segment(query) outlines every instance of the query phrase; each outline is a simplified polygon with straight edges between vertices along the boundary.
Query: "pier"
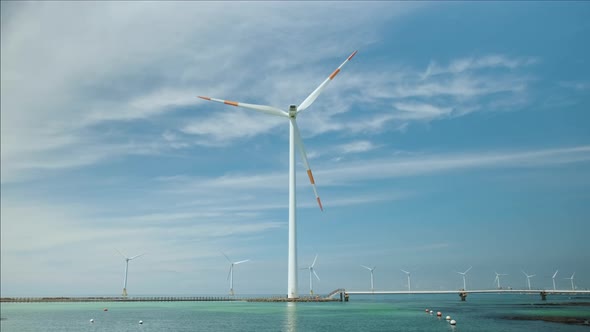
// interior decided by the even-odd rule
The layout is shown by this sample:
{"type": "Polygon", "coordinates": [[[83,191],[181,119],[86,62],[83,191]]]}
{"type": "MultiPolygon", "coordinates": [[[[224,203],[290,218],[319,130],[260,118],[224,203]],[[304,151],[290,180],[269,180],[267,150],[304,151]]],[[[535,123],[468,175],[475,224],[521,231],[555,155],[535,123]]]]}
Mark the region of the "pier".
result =
{"type": "Polygon", "coordinates": [[[270,297],[248,297],[226,296],[192,296],[184,297],[180,296],[124,297],[119,296],[117,297],[4,297],[0,298],[0,302],[15,303],[38,303],[43,302],[47,303],[56,302],[233,302],[237,301],[246,302],[348,302],[350,297],[356,295],[399,295],[422,294],[457,294],[461,301],[466,301],[468,294],[536,294],[540,295],[542,301],[546,300],[547,296],[552,295],[583,295],[590,296],[590,290],[536,290],[508,289],[486,290],[465,290],[417,291],[348,291],[343,288],[339,288],[324,296],[304,296],[296,298],[290,298],[282,296],[270,297]]]}
{"type": "Polygon", "coordinates": [[[296,298],[278,297],[246,297],[224,296],[202,296],[190,297],[168,296],[166,297],[4,297],[0,298],[0,302],[7,303],[42,303],[65,302],[73,303],[78,302],[234,302],[238,301],[245,302],[340,302],[339,299],[331,297],[322,297],[318,296],[312,297],[308,296],[296,298]]]}
{"type": "Polygon", "coordinates": [[[431,291],[427,290],[423,291],[351,291],[341,290],[345,295],[391,295],[414,294],[456,294],[460,297],[461,301],[466,301],[468,294],[536,294],[540,295],[542,301],[545,301],[548,295],[590,295],[590,290],[552,290],[506,289],[495,289],[491,290],[451,290],[431,291]]]}

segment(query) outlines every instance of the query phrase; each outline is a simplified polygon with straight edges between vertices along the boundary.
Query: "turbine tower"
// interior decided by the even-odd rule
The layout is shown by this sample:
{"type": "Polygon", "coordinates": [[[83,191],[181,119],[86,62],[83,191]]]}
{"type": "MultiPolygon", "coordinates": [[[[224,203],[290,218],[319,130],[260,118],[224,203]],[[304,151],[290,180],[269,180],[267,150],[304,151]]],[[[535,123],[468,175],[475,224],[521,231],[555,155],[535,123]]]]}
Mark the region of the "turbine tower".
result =
{"type": "Polygon", "coordinates": [[[565,278],[563,279],[567,279],[571,281],[571,284],[572,290],[575,290],[574,281],[575,271],[570,278],[565,278]]]}
{"type": "Polygon", "coordinates": [[[411,273],[402,269],[400,270],[405,273],[407,276],[408,292],[411,292],[411,273]]]}
{"type": "Polygon", "coordinates": [[[290,124],[289,137],[289,225],[288,248],[288,288],[287,290],[288,298],[298,298],[297,283],[297,254],[296,223],[295,156],[295,146],[297,146],[304,164],[319,206],[323,212],[323,208],[319,196],[316,189],[315,183],[307,158],[305,150],[296,121],[297,115],[311,105],[326,87],[336,76],[344,65],[353,58],[357,51],[355,51],[299,105],[290,105],[288,112],[275,107],[263,105],[250,104],[207,97],[199,96],[200,98],[233,106],[246,108],[272,115],[283,117],[288,119],[290,124]]]}
{"type": "Polygon", "coordinates": [[[530,279],[531,278],[537,275],[532,274],[534,275],[528,275],[526,272],[522,271],[524,275],[525,275],[527,279],[528,289],[531,290],[531,286],[530,279]]]}
{"type": "Polygon", "coordinates": [[[301,269],[305,270],[309,270],[310,289],[310,295],[312,295],[314,294],[313,289],[313,282],[312,273],[316,277],[319,282],[321,280],[315,271],[314,267],[318,257],[317,253],[313,261],[313,263],[309,266],[301,269]]]}
{"type": "Polygon", "coordinates": [[[496,276],[494,280],[494,282],[497,282],[497,288],[500,289],[501,289],[500,282],[500,276],[506,276],[509,274],[500,274],[496,272],[495,271],[496,276]]]}
{"type": "Polygon", "coordinates": [[[125,260],[125,270],[123,287],[122,296],[127,297],[127,292],[126,288],[127,284],[128,270],[129,261],[130,261],[141,256],[145,255],[145,253],[131,257],[127,257],[120,252],[119,250],[115,249],[125,260]]]}
{"type": "Polygon", "coordinates": [[[471,266],[464,272],[456,272],[461,275],[462,275],[463,281],[463,290],[466,290],[466,275],[470,270],[473,267],[471,266]]]}
{"type": "Polygon", "coordinates": [[[369,270],[370,272],[371,288],[371,292],[375,291],[374,290],[374,273],[373,273],[376,266],[372,268],[362,265],[360,265],[364,268],[369,270]]]}
{"type": "Polygon", "coordinates": [[[233,281],[233,272],[234,266],[239,264],[244,263],[249,261],[249,259],[236,262],[233,262],[228,256],[223,253],[222,253],[228,261],[229,263],[230,261],[230,267],[227,279],[230,281],[230,295],[234,296],[233,281]]]}
{"type": "Polygon", "coordinates": [[[556,285],[555,278],[558,273],[558,271],[557,269],[552,277],[553,287],[554,292],[556,289],[556,285]]]}

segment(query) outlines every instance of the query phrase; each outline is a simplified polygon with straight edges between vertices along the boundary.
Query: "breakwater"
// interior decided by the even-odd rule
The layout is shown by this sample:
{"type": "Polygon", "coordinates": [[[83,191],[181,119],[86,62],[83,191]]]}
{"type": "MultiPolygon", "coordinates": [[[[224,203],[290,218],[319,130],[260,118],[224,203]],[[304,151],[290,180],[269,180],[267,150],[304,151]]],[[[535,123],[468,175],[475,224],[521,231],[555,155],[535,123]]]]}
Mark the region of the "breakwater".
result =
{"type": "Polygon", "coordinates": [[[194,296],[190,297],[168,296],[159,296],[155,297],[4,297],[0,298],[0,302],[17,303],[40,303],[63,302],[213,302],[211,301],[222,302],[238,301],[247,302],[332,302],[339,301],[338,299],[325,297],[301,297],[293,299],[285,297],[246,297],[224,296],[194,296]]]}

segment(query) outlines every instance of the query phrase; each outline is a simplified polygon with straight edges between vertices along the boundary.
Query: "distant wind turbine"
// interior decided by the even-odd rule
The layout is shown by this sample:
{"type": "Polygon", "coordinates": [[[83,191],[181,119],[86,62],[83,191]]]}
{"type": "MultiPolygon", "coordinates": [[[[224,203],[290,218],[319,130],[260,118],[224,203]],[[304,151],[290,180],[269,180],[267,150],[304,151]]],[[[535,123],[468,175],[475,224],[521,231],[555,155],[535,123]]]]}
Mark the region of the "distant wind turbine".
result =
{"type": "Polygon", "coordinates": [[[223,253],[222,253],[228,261],[229,263],[230,261],[230,267],[227,279],[230,281],[230,295],[234,295],[233,282],[233,272],[234,266],[239,264],[244,263],[249,261],[249,259],[236,262],[233,262],[228,256],[223,253]]]}
{"type": "Polygon", "coordinates": [[[376,266],[372,268],[362,265],[360,265],[364,268],[368,269],[370,271],[371,285],[371,290],[373,293],[374,289],[374,276],[373,272],[376,267],[376,266]]]}
{"type": "Polygon", "coordinates": [[[312,274],[316,277],[319,282],[321,280],[315,271],[314,267],[318,257],[317,253],[313,261],[313,263],[309,266],[301,269],[305,270],[309,270],[310,290],[310,294],[312,295],[314,294],[313,289],[313,281],[312,274]]]}
{"type": "Polygon", "coordinates": [[[127,284],[128,270],[129,261],[130,261],[141,256],[145,255],[145,253],[131,257],[127,257],[119,251],[120,250],[115,249],[125,260],[125,269],[124,280],[122,296],[126,297],[128,295],[127,292],[126,288],[127,284]]]}
{"type": "Polygon", "coordinates": [[[574,281],[575,272],[574,272],[571,277],[567,278],[563,278],[565,279],[569,279],[571,282],[572,291],[573,290],[575,290],[574,281]]]}
{"type": "Polygon", "coordinates": [[[331,81],[337,76],[343,66],[354,57],[357,51],[355,51],[317,87],[299,106],[295,105],[290,105],[287,111],[271,106],[244,103],[201,96],[199,98],[211,101],[222,103],[233,106],[246,108],[271,115],[282,117],[288,119],[290,128],[289,135],[289,206],[288,241],[288,288],[287,292],[288,298],[298,298],[297,285],[297,262],[296,219],[296,187],[295,164],[295,149],[298,149],[305,167],[320,209],[323,210],[322,204],[318,195],[314,179],[308,162],[306,153],[296,120],[297,116],[314,102],[331,81]]]}
{"type": "Polygon", "coordinates": [[[405,273],[407,276],[408,291],[411,292],[411,273],[402,269],[400,270],[405,273]]]}
{"type": "Polygon", "coordinates": [[[558,271],[557,269],[552,277],[553,286],[553,290],[556,290],[556,285],[555,278],[558,273],[558,271]]]}
{"type": "Polygon", "coordinates": [[[471,266],[464,272],[455,272],[457,273],[461,275],[462,275],[463,281],[463,290],[466,290],[466,275],[470,270],[473,267],[471,266]]]}
{"type": "Polygon", "coordinates": [[[500,274],[496,272],[495,271],[496,276],[494,280],[494,282],[497,282],[497,288],[500,289],[501,289],[500,282],[500,276],[506,276],[509,274],[500,274]]]}
{"type": "Polygon", "coordinates": [[[530,279],[531,278],[537,275],[532,274],[534,275],[528,275],[526,272],[522,271],[525,276],[526,276],[528,287],[529,290],[531,290],[531,286],[530,279]]]}

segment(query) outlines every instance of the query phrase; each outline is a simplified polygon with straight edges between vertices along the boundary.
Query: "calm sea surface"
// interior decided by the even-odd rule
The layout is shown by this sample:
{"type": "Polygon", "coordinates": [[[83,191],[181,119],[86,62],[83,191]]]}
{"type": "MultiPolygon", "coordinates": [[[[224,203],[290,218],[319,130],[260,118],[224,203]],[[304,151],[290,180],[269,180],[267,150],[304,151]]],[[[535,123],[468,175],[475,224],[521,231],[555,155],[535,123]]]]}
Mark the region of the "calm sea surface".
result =
{"type": "Polygon", "coordinates": [[[465,302],[460,302],[457,295],[404,295],[382,296],[351,296],[349,303],[258,303],[236,302],[152,302],[128,303],[0,303],[0,332],[23,331],[246,331],[449,331],[455,332],[462,331],[590,331],[590,326],[577,326],[539,321],[508,320],[504,317],[517,315],[574,317],[590,319],[590,306],[569,306],[564,304],[574,302],[590,302],[590,299],[571,299],[566,296],[549,296],[547,303],[558,305],[538,306],[542,303],[538,295],[484,294],[470,294],[465,302]],[[426,308],[442,312],[442,319],[424,312],[426,308]],[[444,318],[447,314],[457,321],[457,327],[451,327],[444,318]],[[144,323],[138,324],[141,319],[144,323]]]}

